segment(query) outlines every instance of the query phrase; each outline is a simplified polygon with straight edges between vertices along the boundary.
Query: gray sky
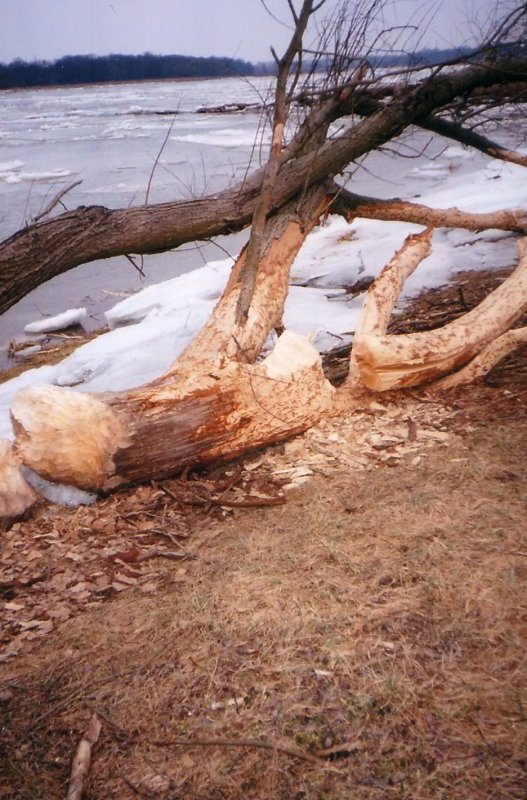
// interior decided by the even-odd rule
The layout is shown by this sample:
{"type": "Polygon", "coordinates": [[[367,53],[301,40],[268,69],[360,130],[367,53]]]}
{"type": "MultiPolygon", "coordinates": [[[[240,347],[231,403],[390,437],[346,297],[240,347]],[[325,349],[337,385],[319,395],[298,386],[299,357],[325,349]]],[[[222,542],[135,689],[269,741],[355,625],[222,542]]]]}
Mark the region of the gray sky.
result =
{"type": "MultiPolygon", "coordinates": [[[[0,0],[0,62],[6,63],[16,58],[52,60],[68,54],[142,53],[148,51],[159,54],[172,53],[201,56],[214,55],[244,58],[251,61],[270,60],[269,46],[273,44],[280,53],[285,46],[291,32],[267,13],[260,0],[0,0]]],[[[471,29],[466,20],[474,17],[474,7],[483,23],[486,14],[499,5],[499,0],[389,0],[385,14],[385,25],[426,24],[427,29],[421,44],[428,47],[447,47],[471,40],[471,29]]],[[[269,10],[285,23],[290,21],[286,0],[265,0],[269,10]]],[[[326,8],[334,6],[338,0],[327,0],[326,8]]]]}

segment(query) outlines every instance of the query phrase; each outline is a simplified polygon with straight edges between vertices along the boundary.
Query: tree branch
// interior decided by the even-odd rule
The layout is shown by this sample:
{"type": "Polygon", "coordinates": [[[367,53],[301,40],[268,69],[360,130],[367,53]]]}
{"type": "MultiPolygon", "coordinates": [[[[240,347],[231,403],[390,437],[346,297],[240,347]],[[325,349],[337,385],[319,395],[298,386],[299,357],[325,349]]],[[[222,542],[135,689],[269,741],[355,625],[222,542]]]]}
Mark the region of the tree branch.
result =
{"type": "Polygon", "coordinates": [[[479,213],[463,212],[456,208],[436,209],[396,198],[381,200],[352,193],[334,183],[334,199],[331,205],[331,211],[340,214],[349,220],[354,217],[359,217],[389,221],[401,221],[434,227],[462,228],[474,231],[481,231],[495,228],[527,235],[527,212],[521,209],[479,213]]]}
{"type": "Polygon", "coordinates": [[[310,17],[313,12],[313,0],[304,0],[298,17],[291,0],[288,1],[295,24],[295,30],[285,53],[278,63],[278,71],[275,95],[271,150],[265,169],[259,195],[257,199],[252,219],[252,227],[243,268],[240,273],[241,286],[236,309],[236,320],[238,324],[247,319],[256,281],[256,277],[265,235],[265,226],[271,207],[272,191],[279,171],[284,129],[288,112],[287,81],[294,58],[301,51],[303,35],[310,17]]]}

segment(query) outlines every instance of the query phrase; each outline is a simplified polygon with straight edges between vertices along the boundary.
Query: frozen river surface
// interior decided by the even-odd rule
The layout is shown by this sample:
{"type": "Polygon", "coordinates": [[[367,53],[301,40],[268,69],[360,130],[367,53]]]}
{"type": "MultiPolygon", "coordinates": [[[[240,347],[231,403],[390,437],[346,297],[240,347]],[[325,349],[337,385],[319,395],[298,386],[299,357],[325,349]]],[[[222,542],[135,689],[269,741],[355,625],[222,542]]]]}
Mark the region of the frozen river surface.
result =
{"type": "MultiPolygon", "coordinates": [[[[266,154],[269,136],[258,113],[217,114],[197,113],[198,108],[233,102],[253,102],[268,96],[269,79],[258,79],[251,84],[239,78],[202,81],[169,81],[20,90],[0,93],[0,240],[5,238],[35,218],[61,189],[73,181],[83,181],[64,197],[64,206],[71,209],[81,205],[103,205],[113,208],[144,204],[150,182],[149,203],[211,194],[240,178],[248,167],[256,168],[266,154]]],[[[217,244],[187,245],[176,252],[145,257],[143,279],[124,257],[83,265],[38,288],[0,318],[0,365],[10,340],[21,334],[26,323],[40,316],[57,313],[69,307],[85,306],[88,310],[87,327],[97,327],[105,323],[104,313],[120,295],[199,267],[207,260],[225,258],[225,249],[236,255],[244,234],[219,239],[217,244]]],[[[423,190],[423,177],[429,187],[444,178],[444,166],[426,160],[447,145],[436,141],[417,161],[394,157],[389,153],[374,153],[354,171],[352,187],[355,191],[382,196],[411,196],[423,190]]],[[[429,137],[415,137],[398,146],[406,149],[406,155],[416,155],[429,137]]],[[[459,164],[460,169],[477,169],[477,159],[459,164]]]]}
{"type": "MultiPolygon", "coordinates": [[[[239,78],[222,80],[148,82],[0,92],[0,239],[4,239],[37,216],[61,188],[77,180],[83,181],[63,198],[66,208],[95,204],[115,208],[144,204],[150,180],[149,202],[188,198],[221,189],[242,175],[251,161],[256,167],[262,154],[262,147],[254,148],[255,136],[261,142],[258,113],[220,114],[195,113],[199,107],[232,102],[254,102],[267,94],[269,79],[248,83],[239,78]]],[[[151,256],[145,259],[146,278],[142,280],[124,257],[88,264],[49,282],[6,313],[0,321],[0,349],[35,315],[53,313],[69,305],[87,305],[93,327],[104,323],[101,312],[116,301],[109,292],[129,291],[203,264],[204,259],[222,257],[222,250],[207,244],[200,250],[188,247],[175,254],[151,256]]]]}

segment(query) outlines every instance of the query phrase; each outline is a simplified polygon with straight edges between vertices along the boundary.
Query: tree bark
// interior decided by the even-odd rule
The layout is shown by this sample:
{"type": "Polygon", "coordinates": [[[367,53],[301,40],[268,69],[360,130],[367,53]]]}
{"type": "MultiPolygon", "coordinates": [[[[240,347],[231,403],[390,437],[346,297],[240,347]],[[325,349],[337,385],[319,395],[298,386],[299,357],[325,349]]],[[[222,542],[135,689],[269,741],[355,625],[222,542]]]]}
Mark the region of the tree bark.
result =
{"type": "Polygon", "coordinates": [[[386,221],[400,221],[438,228],[446,227],[467,229],[476,232],[495,228],[527,235],[527,212],[522,209],[477,213],[464,212],[454,207],[442,209],[436,209],[420,204],[395,198],[381,200],[356,194],[335,185],[334,189],[335,195],[330,211],[344,215],[350,222],[352,217],[361,217],[386,221]]]}

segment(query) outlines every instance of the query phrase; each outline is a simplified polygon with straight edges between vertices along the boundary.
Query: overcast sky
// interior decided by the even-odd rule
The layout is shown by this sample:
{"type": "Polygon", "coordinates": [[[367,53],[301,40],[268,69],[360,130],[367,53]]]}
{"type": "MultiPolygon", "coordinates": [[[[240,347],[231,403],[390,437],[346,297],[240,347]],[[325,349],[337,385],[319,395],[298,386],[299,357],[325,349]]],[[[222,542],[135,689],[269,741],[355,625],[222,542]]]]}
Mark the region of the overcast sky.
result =
{"type": "MultiPolygon", "coordinates": [[[[0,0],[0,62],[6,63],[16,58],[52,60],[67,54],[143,53],[147,51],[158,54],[171,53],[202,56],[211,55],[237,57],[252,61],[269,60],[271,43],[281,52],[291,34],[286,24],[290,22],[286,0],[265,0],[266,6],[276,19],[267,12],[261,0],[0,0]]],[[[500,0],[389,0],[384,17],[385,25],[426,24],[427,29],[422,44],[429,47],[448,47],[470,41],[473,28],[466,25],[467,18],[474,18],[474,7],[481,20],[500,4],[500,0]]],[[[326,9],[336,5],[337,0],[326,0],[326,9]]],[[[301,0],[295,0],[298,9],[301,0]]]]}

